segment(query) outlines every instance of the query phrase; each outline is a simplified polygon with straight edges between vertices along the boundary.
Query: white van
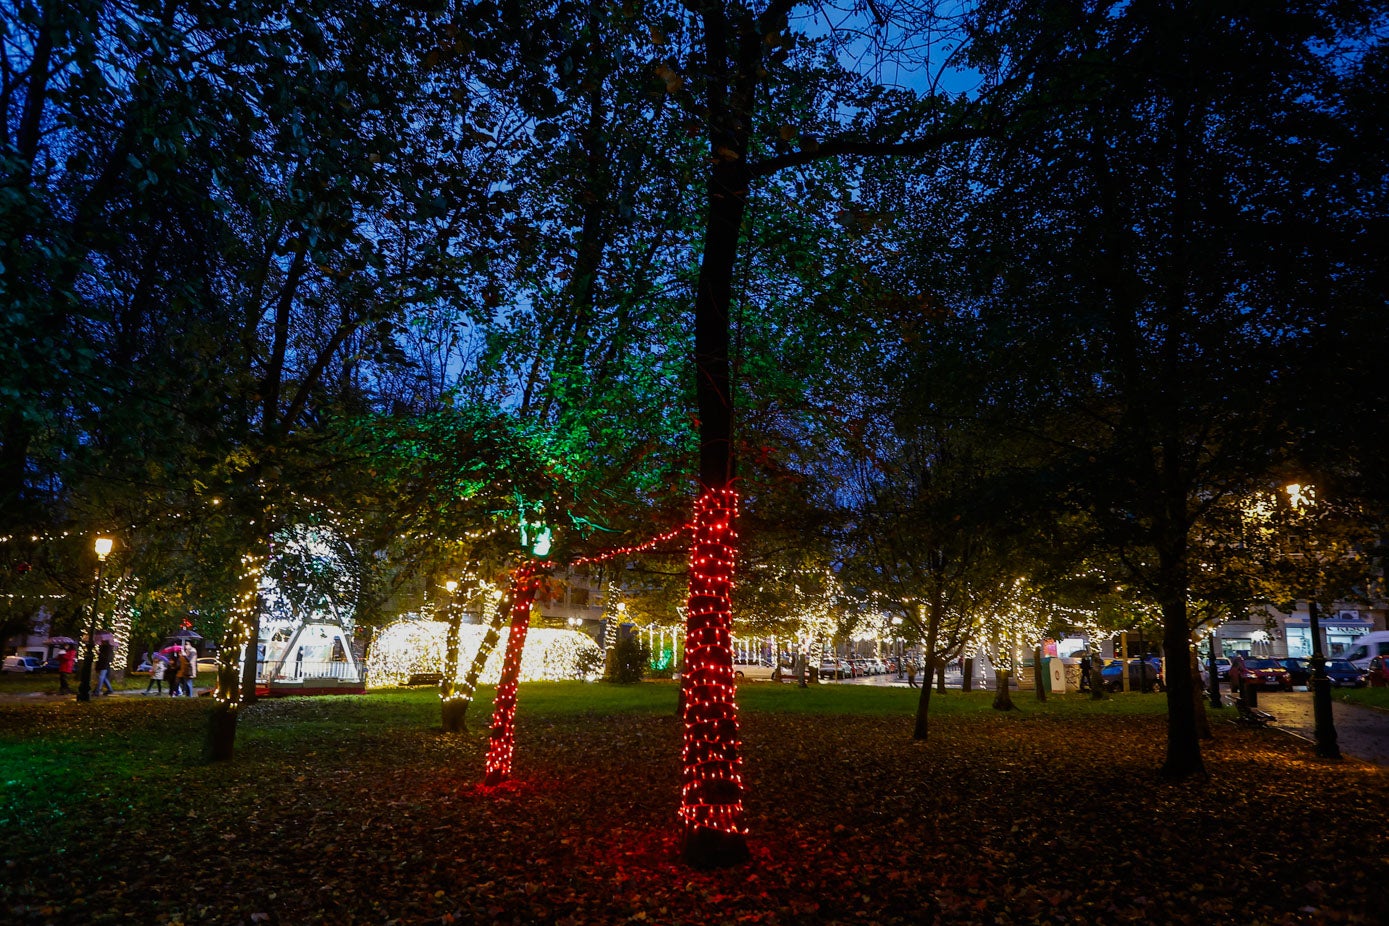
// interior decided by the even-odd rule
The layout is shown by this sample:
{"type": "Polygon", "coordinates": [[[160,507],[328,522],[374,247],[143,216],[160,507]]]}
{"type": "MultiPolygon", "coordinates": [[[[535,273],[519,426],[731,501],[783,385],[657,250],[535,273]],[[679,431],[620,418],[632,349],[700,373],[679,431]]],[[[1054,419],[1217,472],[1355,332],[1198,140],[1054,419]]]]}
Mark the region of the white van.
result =
{"type": "Polygon", "coordinates": [[[1377,655],[1389,656],[1389,631],[1374,631],[1356,638],[1345,653],[1340,657],[1351,662],[1359,669],[1363,671],[1368,670],[1369,662],[1377,655]]]}
{"type": "Polygon", "coordinates": [[[40,661],[33,657],[18,655],[4,657],[3,671],[7,673],[20,673],[39,672],[41,665],[40,661]]]}

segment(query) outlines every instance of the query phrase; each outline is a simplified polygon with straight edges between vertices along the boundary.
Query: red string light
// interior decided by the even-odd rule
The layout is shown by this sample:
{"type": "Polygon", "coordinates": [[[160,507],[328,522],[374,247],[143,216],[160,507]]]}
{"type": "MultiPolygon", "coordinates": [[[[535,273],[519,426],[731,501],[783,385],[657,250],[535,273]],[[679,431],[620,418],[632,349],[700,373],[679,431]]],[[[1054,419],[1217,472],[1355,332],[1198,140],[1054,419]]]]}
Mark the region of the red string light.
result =
{"type": "Polygon", "coordinates": [[[687,523],[635,545],[613,549],[602,553],[575,559],[570,565],[575,566],[603,562],[617,557],[634,555],[654,548],[678,536],[691,528],[691,524],[687,523]]]}
{"type": "Polygon", "coordinates": [[[515,710],[522,652],[528,631],[531,607],[540,583],[534,564],[527,563],[518,568],[512,576],[512,612],[506,654],[494,704],[488,752],[485,763],[485,786],[496,786],[511,776],[515,737],[515,710]]]}
{"type": "Polygon", "coordinates": [[[684,735],[680,816],[687,840],[705,830],[739,836],[745,834],[740,751],[731,640],[731,605],[737,537],[734,527],[739,498],[733,489],[708,489],[701,495],[695,507],[686,626],[685,663],[683,679],[684,735]]]}

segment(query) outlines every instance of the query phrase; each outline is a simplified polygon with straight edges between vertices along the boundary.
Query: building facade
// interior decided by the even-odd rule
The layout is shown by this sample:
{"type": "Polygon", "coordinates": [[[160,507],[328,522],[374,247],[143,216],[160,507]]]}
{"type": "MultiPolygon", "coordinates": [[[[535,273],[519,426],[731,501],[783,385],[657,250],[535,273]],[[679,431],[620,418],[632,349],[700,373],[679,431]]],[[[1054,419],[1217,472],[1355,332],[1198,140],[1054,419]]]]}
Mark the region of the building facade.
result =
{"type": "MultiPolygon", "coordinates": [[[[1312,653],[1311,626],[1307,602],[1298,602],[1291,612],[1283,612],[1271,607],[1251,613],[1248,619],[1227,621],[1215,633],[1220,655],[1228,656],[1237,654],[1261,657],[1310,657],[1312,653]]],[[[1341,603],[1318,611],[1323,655],[1329,658],[1340,658],[1357,638],[1372,631],[1385,630],[1389,603],[1379,601],[1371,603],[1341,603]]]]}

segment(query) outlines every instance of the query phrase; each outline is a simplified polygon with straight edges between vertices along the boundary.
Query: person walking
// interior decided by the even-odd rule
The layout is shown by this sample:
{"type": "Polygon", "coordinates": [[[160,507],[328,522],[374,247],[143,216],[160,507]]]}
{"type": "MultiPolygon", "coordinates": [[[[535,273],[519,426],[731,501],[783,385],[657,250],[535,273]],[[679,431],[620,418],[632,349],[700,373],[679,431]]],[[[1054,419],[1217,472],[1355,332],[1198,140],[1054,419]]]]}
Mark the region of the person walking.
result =
{"type": "Polygon", "coordinates": [[[98,679],[96,687],[96,694],[109,696],[114,690],[109,677],[111,672],[114,653],[114,648],[109,640],[103,640],[99,647],[96,665],[98,672],[98,679]]]}
{"type": "Polygon", "coordinates": [[[157,695],[163,694],[163,681],[168,664],[168,660],[161,653],[153,653],[150,658],[151,666],[150,678],[144,693],[149,694],[152,687],[157,695]]]}
{"type": "Polygon", "coordinates": [[[917,672],[917,666],[914,658],[907,658],[906,665],[906,670],[909,688],[918,688],[916,680],[917,672]]]}
{"type": "Polygon", "coordinates": [[[69,683],[75,667],[77,655],[76,646],[68,646],[59,657],[58,663],[60,687],[58,693],[63,694],[73,693],[69,683]]]}
{"type": "Polygon", "coordinates": [[[174,647],[169,655],[169,664],[166,670],[166,676],[169,680],[169,694],[172,698],[181,694],[181,678],[186,669],[187,659],[180,647],[174,647]]]}
{"type": "Polygon", "coordinates": [[[1233,697],[1243,697],[1243,684],[1245,672],[1244,659],[1242,655],[1236,654],[1232,659],[1227,675],[1233,697]]]}
{"type": "Polygon", "coordinates": [[[183,648],[183,653],[188,663],[188,673],[184,680],[185,690],[185,694],[189,697],[194,697],[194,685],[197,673],[197,652],[190,642],[185,641],[183,648]]]}

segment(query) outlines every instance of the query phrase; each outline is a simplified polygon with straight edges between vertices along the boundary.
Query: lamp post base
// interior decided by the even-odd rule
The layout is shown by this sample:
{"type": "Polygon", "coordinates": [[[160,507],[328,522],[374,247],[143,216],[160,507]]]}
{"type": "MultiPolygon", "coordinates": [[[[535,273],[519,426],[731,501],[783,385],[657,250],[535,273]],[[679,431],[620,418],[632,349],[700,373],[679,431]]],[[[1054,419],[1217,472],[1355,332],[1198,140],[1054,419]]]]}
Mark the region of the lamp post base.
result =
{"type": "Polygon", "coordinates": [[[1338,737],[1333,720],[1330,679],[1323,674],[1312,679],[1316,753],[1321,758],[1341,759],[1342,755],[1338,743],[1338,737]]]}

